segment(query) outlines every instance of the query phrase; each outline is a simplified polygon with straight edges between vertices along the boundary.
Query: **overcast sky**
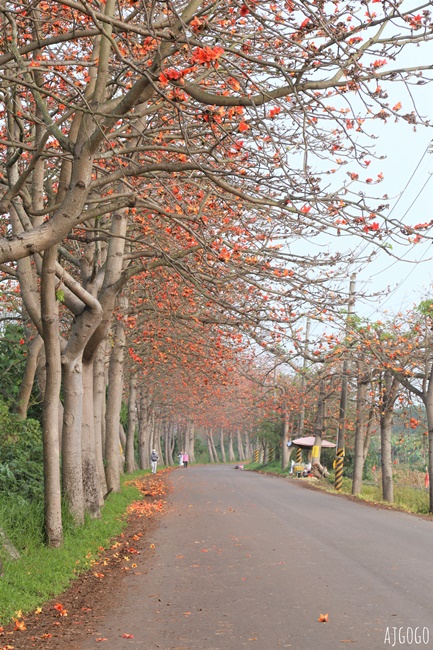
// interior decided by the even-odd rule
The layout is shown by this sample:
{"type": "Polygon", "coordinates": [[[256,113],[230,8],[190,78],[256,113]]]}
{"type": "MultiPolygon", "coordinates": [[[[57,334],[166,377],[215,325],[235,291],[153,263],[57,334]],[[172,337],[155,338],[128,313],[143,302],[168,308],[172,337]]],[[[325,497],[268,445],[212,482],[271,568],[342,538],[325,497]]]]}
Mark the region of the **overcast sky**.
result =
{"type": "MultiPolygon", "coordinates": [[[[377,153],[387,157],[380,160],[372,160],[367,174],[375,179],[381,171],[384,175],[384,180],[374,188],[379,196],[388,195],[384,203],[390,203],[390,209],[387,214],[410,225],[427,222],[433,219],[433,84],[410,87],[420,114],[432,121],[432,127],[414,127],[403,120],[396,122],[392,119],[385,125],[379,119],[369,126],[369,132],[374,127],[377,138],[376,145],[377,153]],[[431,153],[427,151],[431,143],[431,153]]],[[[405,261],[397,261],[384,251],[379,251],[374,261],[363,269],[357,268],[357,289],[371,293],[390,290],[389,294],[364,303],[358,301],[357,311],[365,317],[379,319],[386,309],[391,314],[411,307],[427,297],[433,297],[433,243],[399,246],[393,244],[393,253],[405,261]]],[[[418,62],[426,64],[433,61],[433,42],[418,47],[408,62],[413,66],[418,62]]],[[[402,114],[412,111],[410,97],[391,83],[389,103],[392,107],[397,100],[402,102],[402,114]]],[[[365,242],[341,238],[337,244],[342,250],[346,247],[365,255],[373,247],[367,248],[365,242]]],[[[433,227],[429,235],[433,237],[433,227]]]]}
{"type": "MultiPolygon", "coordinates": [[[[375,164],[382,166],[385,177],[381,189],[391,198],[390,207],[393,217],[410,225],[427,222],[433,219],[433,145],[430,153],[428,149],[433,137],[433,129],[419,128],[415,134],[404,124],[400,122],[389,129],[384,129],[379,138],[380,147],[387,152],[387,159],[375,164]]],[[[404,261],[397,261],[382,251],[378,252],[376,259],[363,270],[358,273],[358,288],[369,291],[386,290],[388,286],[392,292],[387,297],[376,299],[364,313],[378,318],[384,308],[394,312],[408,307],[426,297],[428,292],[432,297],[433,267],[433,244],[423,243],[405,246],[397,246],[394,242],[392,252],[404,261]]],[[[431,112],[433,118],[433,87],[428,92],[431,112]]],[[[365,247],[360,245],[361,251],[365,247]]]]}

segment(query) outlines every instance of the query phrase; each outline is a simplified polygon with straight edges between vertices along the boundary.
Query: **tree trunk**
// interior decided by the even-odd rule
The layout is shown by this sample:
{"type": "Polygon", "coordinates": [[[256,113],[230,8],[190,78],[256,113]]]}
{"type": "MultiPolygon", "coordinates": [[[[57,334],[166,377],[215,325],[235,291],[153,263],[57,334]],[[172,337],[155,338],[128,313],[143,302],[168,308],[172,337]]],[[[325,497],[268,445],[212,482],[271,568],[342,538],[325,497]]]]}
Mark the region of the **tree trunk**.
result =
{"type": "Polygon", "coordinates": [[[365,372],[365,365],[363,361],[358,361],[357,364],[358,375],[357,380],[357,404],[354,451],[354,466],[352,486],[352,495],[360,494],[362,487],[362,483],[364,464],[364,443],[366,435],[366,423],[367,395],[369,384],[369,379],[365,372]]]}
{"type": "Polygon", "coordinates": [[[57,257],[57,246],[45,251],[42,269],[41,284],[41,302],[42,328],[45,348],[46,366],[46,384],[42,412],[43,437],[45,532],[48,545],[52,547],[60,547],[63,541],[61,502],[59,425],[58,407],[60,399],[61,375],[61,363],[59,333],[59,324],[58,303],[56,299],[56,284],[55,265],[57,257]]]}
{"type": "Polygon", "coordinates": [[[76,523],[80,525],[84,522],[84,498],[82,464],[82,450],[81,441],[83,392],[82,375],[82,362],[80,358],[62,365],[63,379],[64,413],[62,443],[62,467],[63,489],[68,501],[70,510],[76,523]]]}
{"type": "MultiPolygon", "coordinates": [[[[106,339],[100,345],[95,356],[94,362],[90,361],[89,369],[92,368],[93,376],[93,405],[94,427],[95,452],[96,468],[98,479],[102,496],[107,493],[107,488],[104,463],[105,451],[105,416],[106,402],[105,398],[106,394],[106,339]]],[[[87,363],[83,362],[83,372],[85,375],[87,363]]]]}
{"type": "Polygon", "coordinates": [[[269,454],[269,445],[265,442],[262,443],[263,456],[263,460],[262,464],[264,465],[268,464],[269,454]]]}
{"type": "Polygon", "coordinates": [[[36,374],[36,380],[40,398],[43,403],[45,394],[46,382],[46,367],[45,346],[40,355],[37,363],[36,374]]]}
{"type": "Polygon", "coordinates": [[[167,426],[166,449],[166,465],[171,467],[174,463],[173,462],[172,450],[173,448],[174,428],[174,423],[171,421],[169,421],[167,426]]]}
{"type": "Polygon", "coordinates": [[[230,428],[229,433],[229,446],[228,451],[229,455],[229,459],[230,463],[235,461],[235,457],[233,443],[233,432],[232,428],[230,428]]]}
{"type": "Polygon", "coordinates": [[[283,422],[282,442],[281,457],[281,465],[284,472],[289,464],[290,455],[289,448],[287,444],[290,440],[290,425],[289,414],[287,408],[284,409],[283,422]]]}
{"type": "Polygon", "coordinates": [[[178,431],[178,424],[174,422],[172,422],[171,428],[170,449],[170,465],[172,465],[176,464],[175,460],[173,455],[174,455],[176,443],[176,439],[178,431]]]}
{"type": "Polygon", "coordinates": [[[385,372],[381,388],[380,413],[381,453],[382,481],[383,500],[393,503],[394,499],[393,494],[392,453],[391,452],[391,440],[394,403],[397,395],[398,382],[389,372],[385,372]]]}
{"type": "MultiPolygon", "coordinates": [[[[124,473],[125,456],[126,442],[127,438],[122,424],[123,423],[119,422],[119,429],[118,427],[119,435],[119,471],[122,476],[124,473]]],[[[119,415],[120,418],[120,412],[119,415]]]]}
{"type": "Polygon", "coordinates": [[[186,435],[187,447],[187,451],[189,455],[189,463],[195,463],[195,431],[193,423],[189,421],[187,427],[186,435]]]}
{"type": "Polygon", "coordinates": [[[85,419],[83,415],[84,402],[83,371],[83,357],[89,341],[100,324],[103,312],[102,306],[94,295],[95,287],[87,288],[64,270],[58,262],[56,266],[56,273],[65,289],[64,294],[65,305],[73,312],[74,318],[70,334],[62,352],[62,360],[64,391],[64,408],[62,449],[63,487],[69,501],[72,512],[77,523],[82,523],[84,519],[84,509],[87,508],[93,517],[100,516],[100,489],[97,478],[94,443],[93,372],[91,366],[95,355],[87,355],[85,364],[86,374],[86,386],[85,419]]]}
{"type": "Polygon", "coordinates": [[[162,422],[163,424],[162,417],[158,416],[154,418],[154,424],[152,434],[152,444],[150,448],[155,449],[160,459],[163,458],[161,441],[162,437],[162,422]]]}
{"type": "Polygon", "coordinates": [[[238,460],[240,461],[244,461],[245,459],[244,451],[242,441],[241,433],[239,429],[237,429],[237,440],[238,456],[238,460]]]}
{"type": "Polygon", "coordinates": [[[214,439],[213,436],[213,430],[211,427],[210,431],[210,435],[209,433],[211,445],[215,460],[216,463],[219,463],[220,461],[215,445],[214,439]]]}
{"type": "Polygon", "coordinates": [[[321,467],[321,453],[324,429],[325,415],[324,381],[321,379],[319,386],[319,393],[315,418],[313,428],[313,434],[315,438],[311,456],[311,466],[317,465],[321,467]]]}
{"type": "Polygon", "coordinates": [[[433,514],[433,440],[433,377],[430,375],[428,383],[428,387],[426,393],[424,393],[423,401],[425,406],[428,428],[429,443],[428,454],[428,466],[427,470],[429,475],[429,512],[433,514]]]}
{"type": "Polygon", "coordinates": [[[38,333],[28,345],[26,360],[26,366],[24,376],[20,386],[16,410],[17,415],[22,419],[26,419],[31,393],[33,388],[39,356],[43,348],[44,343],[42,338],[38,333]]]}
{"type": "Polygon", "coordinates": [[[170,442],[170,424],[166,419],[162,424],[162,436],[164,444],[163,446],[164,450],[164,453],[162,457],[164,459],[163,462],[167,467],[169,465],[168,456],[168,450],[170,442]]]}
{"type": "Polygon", "coordinates": [[[248,430],[245,434],[245,453],[244,460],[247,459],[251,459],[252,457],[252,449],[250,437],[248,430]]]}
{"type": "Polygon", "coordinates": [[[392,411],[387,411],[380,417],[381,443],[381,456],[382,478],[382,487],[383,499],[391,504],[394,501],[393,492],[392,456],[391,451],[392,415],[392,411]]]}
{"type": "Polygon", "coordinates": [[[208,450],[209,458],[209,462],[212,463],[216,462],[214,457],[213,450],[211,442],[209,430],[206,434],[206,439],[208,450]]]}
{"type": "Polygon", "coordinates": [[[120,492],[120,472],[119,467],[120,451],[119,428],[123,389],[123,370],[125,338],[125,331],[123,322],[118,320],[114,329],[114,346],[111,352],[109,367],[107,404],[106,411],[106,442],[105,451],[107,488],[115,492],[120,492]]]}
{"type": "Polygon", "coordinates": [[[376,431],[374,428],[377,424],[377,418],[375,414],[375,406],[373,402],[369,410],[368,421],[366,435],[364,441],[363,454],[364,460],[364,464],[367,457],[372,436],[376,431]]]}
{"type": "Polygon", "coordinates": [[[141,469],[150,469],[150,457],[153,432],[153,427],[154,417],[153,410],[147,397],[142,396],[140,400],[139,419],[138,425],[139,441],[139,463],[141,469]]]}
{"type": "Polygon", "coordinates": [[[121,448],[121,450],[124,450],[126,447],[126,434],[124,430],[123,426],[120,421],[119,424],[119,440],[121,448]]]}
{"type": "Polygon", "coordinates": [[[125,455],[126,465],[126,472],[131,473],[135,471],[136,467],[134,446],[135,436],[135,431],[137,419],[136,414],[137,390],[137,377],[135,374],[131,374],[129,387],[128,410],[128,425],[125,455]]]}
{"type": "MultiPolygon", "coordinates": [[[[188,431],[189,423],[187,422],[186,424],[182,423],[178,423],[177,432],[177,448],[178,454],[182,453],[187,447],[188,443],[187,444],[188,436],[188,431]]],[[[177,458],[178,463],[180,458],[177,458]]]]}
{"type": "MultiPolygon", "coordinates": [[[[103,496],[106,491],[105,479],[101,484],[97,461],[96,451],[95,422],[94,403],[93,399],[87,399],[83,398],[82,417],[81,447],[82,461],[83,485],[85,507],[93,519],[100,517],[100,508],[103,504],[103,496]]],[[[93,397],[94,393],[93,381],[94,377],[93,364],[82,364],[83,395],[93,397]]]]}
{"type": "Polygon", "coordinates": [[[225,463],[227,462],[226,457],[224,445],[224,431],[222,427],[220,429],[220,442],[221,450],[222,462],[225,463]]]}

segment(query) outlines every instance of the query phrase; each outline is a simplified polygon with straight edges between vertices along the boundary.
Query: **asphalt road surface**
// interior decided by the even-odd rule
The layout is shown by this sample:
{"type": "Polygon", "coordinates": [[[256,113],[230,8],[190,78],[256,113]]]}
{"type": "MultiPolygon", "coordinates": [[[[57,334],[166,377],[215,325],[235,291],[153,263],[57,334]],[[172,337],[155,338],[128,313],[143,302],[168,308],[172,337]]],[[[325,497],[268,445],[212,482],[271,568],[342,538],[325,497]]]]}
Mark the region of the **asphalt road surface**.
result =
{"type": "Polygon", "coordinates": [[[163,518],[153,537],[155,547],[153,560],[145,560],[139,575],[126,575],[112,608],[100,622],[98,634],[82,643],[79,650],[107,649],[218,650],[270,650],[288,648],[299,650],[333,650],[346,647],[367,650],[394,648],[433,648],[433,522],[401,513],[376,508],[335,496],[301,487],[296,481],[267,476],[219,465],[191,467],[174,471],[170,476],[174,486],[170,510],[163,518]],[[328,622],[317,621],[321,614],[328,614],[328,622]],[[106,642],[95,641],[97,637],[107,638],[106,642]],[[122,638],[125,632],[134,638],[122,638]]]}

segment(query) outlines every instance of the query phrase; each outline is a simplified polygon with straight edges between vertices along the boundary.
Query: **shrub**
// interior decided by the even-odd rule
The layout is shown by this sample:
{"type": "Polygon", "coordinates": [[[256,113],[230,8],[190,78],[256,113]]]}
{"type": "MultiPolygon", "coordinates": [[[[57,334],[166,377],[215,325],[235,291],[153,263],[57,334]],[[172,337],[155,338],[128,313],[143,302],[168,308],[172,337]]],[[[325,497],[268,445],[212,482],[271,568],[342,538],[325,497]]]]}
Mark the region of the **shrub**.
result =
{"type": "Polygon", "coordinates": [[[17,495],[24,500],[32,500],[36,498],[40,498],[43,493],[43,455],[41,427],[37,421],[32,419],[22,420],[10,412],[6,404],[0,400],[0,492],[17,495]]]}

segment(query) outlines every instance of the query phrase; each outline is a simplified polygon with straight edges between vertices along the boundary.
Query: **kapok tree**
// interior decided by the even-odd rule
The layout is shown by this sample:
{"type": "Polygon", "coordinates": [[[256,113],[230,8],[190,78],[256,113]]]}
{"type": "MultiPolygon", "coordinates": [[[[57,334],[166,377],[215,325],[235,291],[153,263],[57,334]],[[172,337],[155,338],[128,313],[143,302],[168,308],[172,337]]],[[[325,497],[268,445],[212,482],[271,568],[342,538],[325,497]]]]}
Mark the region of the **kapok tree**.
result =
{"type": "MultiPolygon", "coordinates": [[[[388,63],[407,46],[432,37],[429,14],[412,1],[403,6],[386,0],[376,10],[346,6],[338,10],[324,2],[247,5],[235,2],[208,6],[195,0],[157,5],[95,2],[91,4],[42,2],[29,6],[11,3],[1,9],[1,152],[4,170],[1,185],[0,263],[23,261],[18,267],[23,292],[31,264],[41,279],[57,278],[41,285],[42,295],[37,296],[38,280],[28,284],[27,306],[40,336],[44,339],[51,394],[46,401],[46,429],[58,421],[60,364],[67,382],[74,383],[73,369],[82,367],[90,388],[94,360],[108,330],[117,295],[133,275],[162,260],[183,270],[178,260],[191,255],[193,247],[206,248],[222,259],[246,265],[252,287],[254,275],[286,279],[285,293],[316,301],[326,278],[327,260],[281,249],[282,244],[332,228],[377,237],[380,226],[376,202],[351,193],[357,180],[371,187],[378,179],[364,178],[369,148],[357,142],[369,119],[400,115],[411,124],[418,116],[387,105],[384,86],[397,78],[403,84],[424,79],[423,67],[412,69],[388,63]],[[171,252],[152,239],[153,232],[136,226],[130,208],[142,215],[162,216],[191,237],[189,248],[171,252]],[[52,317],[58,307],[59,282],[68,289],[72,328],[61,356],[52,317]],[[210,210],[229,196],[238,202],[230,221],[233,231],[225,237],[205,227],[210,210]],[[92,252],[91,264],[81,250],[73,260],[61,251],[67,237],[88,237],[107,237],[107,246],[92,252]],[[185,195],[195,186],[200,204],[186,211],[167,210],[166,192],[187,184],[185,195]],[[327,179],[343,161],[358,165],[330,193],[327,179]],[[367,110],[346,100],[352,95],[376,106],[367,110]],[[77,269],[73,274],[57,259],[59,251],[77,269]],[[317,270],[315,282],[305,281],[317,270]],[[282,267],[271,267],[276,258],[282,267]]],[[[81,487],[79,424],[73,420],[65,438],[70,497],[78,520],[82,517],[83,503],[97,516],[101,490],[93,483],[94,453],[89,449],[86,497],[81,487]]],[[[78,387],[76,404],[71,389],[67,413],[83,408],[78,387]]]]}
{"type": "MultiPolygon", "coordinates": [[[[422,401],[425,408],[428,430],[429,449],[428,456],[428,470],[431,477],[433,470],[433,375],[431,329],[431,300],[422,301],[419,307],[406,314],[400,314],[388,323],[378,322],[357,328],[357,333],[363,346],[376,358],[388,379],[386,389],[386,395],[392,390],[391,379],[392,377],[412,394],[422,401]]],[[[433,512],[433,492],[430,486],[430,512],[433,512]]]]}

